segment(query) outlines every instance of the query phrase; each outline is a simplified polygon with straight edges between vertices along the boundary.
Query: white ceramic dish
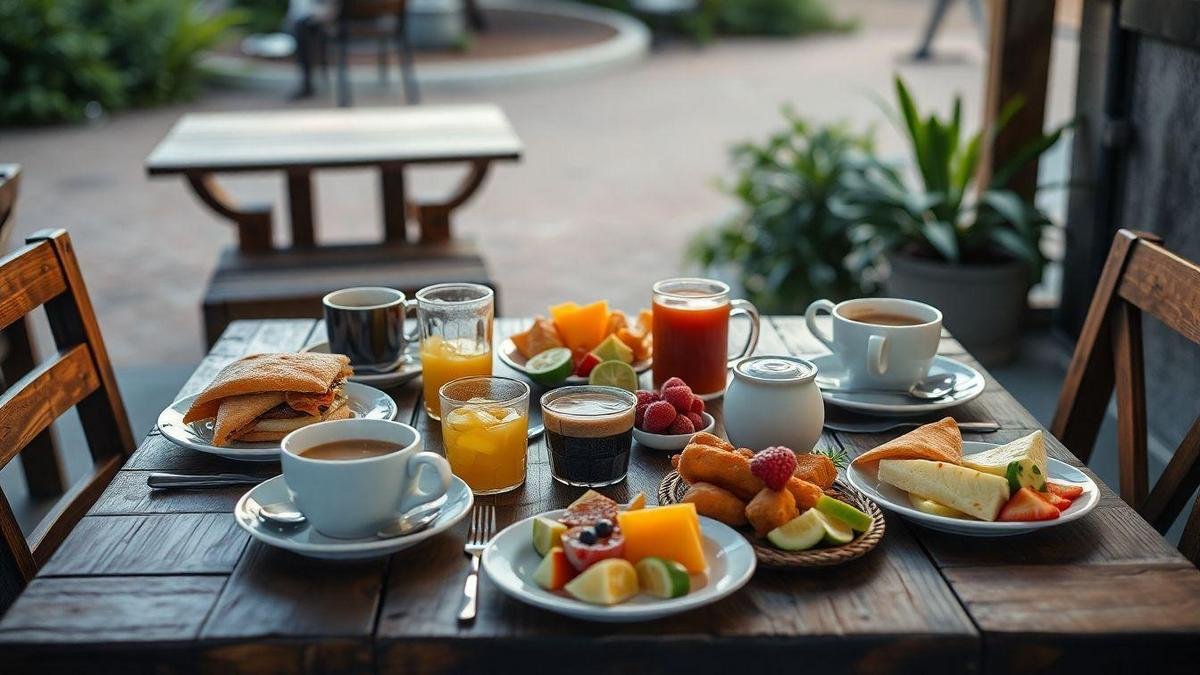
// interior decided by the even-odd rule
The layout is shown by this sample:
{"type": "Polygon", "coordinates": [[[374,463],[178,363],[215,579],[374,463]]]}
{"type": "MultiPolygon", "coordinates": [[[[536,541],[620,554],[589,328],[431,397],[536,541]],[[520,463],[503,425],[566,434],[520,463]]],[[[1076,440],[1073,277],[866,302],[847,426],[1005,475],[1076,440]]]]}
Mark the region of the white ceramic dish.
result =
{"type": "MultiPolygon", "coordinates": [[[[382,373],[357,373],[348,378],[352,382],[356,382],[383,389],[397,388],[422,374],[422,364],[419,354],[419,343],[411,343],[406,347],[405,361],[396,369],[390,372],[382,373]]],[[[329,344],[326,340],[305,347],[301,352],[324,353],[329,353],[329,344]]]]}
{"type": "MultiPolygon", "coordinates": [[[[541,561],[531,543],[532,518],[519,521],[500,532],[489,544],[483,555],[483,564],[490,580],[506,594],[522,602],[571,617],[600,622],[634,622],[651,620],[679,613],[716,602],[741,588],[751,577],[756,567],[754,550],[741,534],[720,522],[701,516],[702,546],[710,568],[705,575],[692,575],[692,591],[684,597],[665,600],[641,594],[624,603],[611,606],[599,606],[579,601],[562,592],[545,591],[530,579],[541,561]]],[[[538,515],[555,518],[560,516],[566,511],[558,510],[538,515]]]]}
{"type": "MultiPolygon", "coordinates": [[[[1017,535],[1064,524],[1077,520],[1095,508],[1099,500],[1099,489],[1095,482],[1083,472],[1061,461],[1049,458],[1049,479],[1062,483],[1068,483],[1082,486],[1084,491],[1058,519],[1033,522],[990,522],[947,517],[928,514],[912,507],[905,491],[878,480],[874,470],[866,471],[851,464],[847,470],[847,478],[852,485],[874,500],[882,507],[897,513],[905,518],[928,528],[954,534],[977,537],[996,537],[1017,535]]],[[[967,441],[963,443],[963,455],[976,454],[997,446],[997,444],[967,441]]]]}
{"type": "MultiPolygon", "coordinates": [[[[249,461],[278,461],[280,450],[280,442],[235,442],[223,447],[212,445],[213,429],[213,420],[188,424],[182,422],[183,417],[197,395],[192,395],[176,401],[159,414],[157,428],[163,436],[180,446],[234,460],[249,461]]],[[[347,381],[344,389],[353,417],[364,418],[394,420],[398,413],[397,405],[384,391],[362,384],[347,381]]]]}
{"type": "MultiPolygon", "coordinates": [[[[974,399],[984,391],[986,381],[976,369],[941,355],[935,357],[928,374],[935,375],[951,373],[957,377],[956,391],[940,399],[931,401],[907,397],[903,393],[833,392],[822,391],[822,397],[826,401],[844,408],[880,416],[915,416],[943,410],[966,403],[974,399]]],[[[807,357],[818,369],[818,379],[845,379],[846,371],[839,357],[833,353],[807,357]]]]}
{"type": "MultiPolygon", "coordinates": [[[[681,450],[685,448],[693,434],[680,434],[672,435],[651,433],[633,427],[633,436],[636,442],[648,448],[659,450],[681,450]]],[[[715,419],[705,411],[701,415],[707,424],[703,429],[696,429],[696,433],[703,432],[711,432],[715,426],[715,419]]]]}
{"type": "MultiPolygon", "coordinates": [[[[506,365],[522,374],[527,375],[525,368],[527,360],[519,351],[511,339],[505,339],[500,344],[498,350],[499,359],[506,365]]],[[[648,371],[652,365],[652,359],[647,359],[635,362],[631,365],[638,374],[648,371]]],[[[587,384],[587,378],[571,375],[561,385],[572,385],[587,384]]]]}
{"type": "Polygon", "coordinates": [[[440,514],[426,530],[406,536],[383,539],[376,537],[357,539],[336,539],[321,534],[308,524],[290,529],[281,529],[265,525],[257,518],[257,510],[262,504],[292,503],[287,485],[282,476],[277,476],[256,486],[241,497],[235,506],[233,514],[238,525],[255,539],[267,544],[309,557],[336,560],[357,560],[386,556],[412,547],[450,528],[468,514],[473,503],[472,491],[460,478],[453,477],[440,514]]]}

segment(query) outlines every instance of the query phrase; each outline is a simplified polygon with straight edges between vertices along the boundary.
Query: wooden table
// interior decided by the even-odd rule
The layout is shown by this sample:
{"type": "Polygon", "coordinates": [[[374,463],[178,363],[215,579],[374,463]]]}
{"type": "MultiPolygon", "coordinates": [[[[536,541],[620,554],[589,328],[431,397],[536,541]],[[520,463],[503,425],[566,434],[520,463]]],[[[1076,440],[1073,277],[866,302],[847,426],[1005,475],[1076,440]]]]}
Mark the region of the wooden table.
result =
{"type": "MultiPolygon", "coordinates": [[[[461,551],[466,525],[391,559],[341,565],[305,559],[249,541],[229,514],[244,488],[153,494],[144,485],[147,471],[211,472],[245,469],[272,476],[278,465],[238,465],[179,448],[151,432],[90,513],[0,622],[0,670],[46,672],[294,671],[491,672],[747,672],[759,664],[780,672],[886,671],[1087,673],[1116,671],[1195,672],[1200,659],[1200,573],[1105,486],[1097,510],[1075,523],[1012,539],[966,539],[925,530],[888,515],[887,534],[877,550],[852,564],[821,571],[759,571],[747,587],[716,605],[646,625],[601,625],[568,619],[507,599],[484,578],[479,620],[463,628],[455,620],[467,563],[461,551]]],[[[233,323],[180,394],[196,393],[228,361],[253,352],[297,349],[324,336],[311,319],[233,323]]],[[[551,481],[544,445],[533,448],[525,488],[495,499],[501,524],[564,504],[582,492],[551,481]]],[[[1035,419],[989,376],[987,392],[954,412],[961,421],[995,419],[1004,430],[974,439],[1005,442],[1039,427],[1035,419]]],[[[808,354],[821,351],[799,318],[781,317],[765,321],[758,352],[808,354]]],[[[621,500],[640,490],[652,496],[668,466],[666,455],[637,448],[627,482],[606,491],[621,500]]],[[[428,449],[440,449],[440,429],[423,414],[415,382],[394,393],[403,415],[424,433],[428,449]]],[[[884,436],[825,435],[820,443],[856,452],[884,440],[884,436]]],[[[978,365],[949,337],[941,353],[978,365]]],[[[526,321],[497,320],[497,335],[511,334],[526,321]]],[[[1050,439],[1051,455],[1078,466],[1071,453],[1050,439]]]]}
{"type": "Polygon", "coordinates": [[[293,247],[315,246],[311,174],[316,168],[376,167],[380,170],[385,240],[392,243],[405,241],[406,206],[404,169],[410,164],[467,164],[470,170],[456,191],[445,202],[412,204],[425,243],[449,239],[449,215],[479,189],[493,161],[520,159],[522,145],[501,109],[493,104],[468,105],[185,114],[146,159],[146,170],[151,176],[183,174],[202,202],[238,226],[241,251],[249,253],[271,250],[271,206],[237,206],[215,181],[215,173],[279,171],[286,173],[293,247]]]}

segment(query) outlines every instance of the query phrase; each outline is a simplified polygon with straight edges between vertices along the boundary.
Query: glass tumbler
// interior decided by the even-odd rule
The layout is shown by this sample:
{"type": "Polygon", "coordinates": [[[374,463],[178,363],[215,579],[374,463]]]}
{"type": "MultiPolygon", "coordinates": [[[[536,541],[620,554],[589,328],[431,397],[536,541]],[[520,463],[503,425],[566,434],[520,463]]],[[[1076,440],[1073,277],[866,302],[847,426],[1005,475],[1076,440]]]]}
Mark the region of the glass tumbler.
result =
{"type": "Polygon", "coordinates": [[[441,386],[439,393],[442,416],[442,432],[446,458],[453,473],[466,482],[477,496],[511,491],[524,483],[526,471],[528,418],[530,387],[522,381],[500,377],[463,377],[441,386]]]}
{"type": "Polygon", "coordinates": [[[420,327],[423,389],[425,410],[432,419],[441,419],[439,391],[443,385],[455,379],[470,376],[490,376],[492,372],[492,332],[494,313],[494,295],[492,289],[482,285],[466,283],[448,283],[425,287],[416,293],[418,322],[420,327]]]}

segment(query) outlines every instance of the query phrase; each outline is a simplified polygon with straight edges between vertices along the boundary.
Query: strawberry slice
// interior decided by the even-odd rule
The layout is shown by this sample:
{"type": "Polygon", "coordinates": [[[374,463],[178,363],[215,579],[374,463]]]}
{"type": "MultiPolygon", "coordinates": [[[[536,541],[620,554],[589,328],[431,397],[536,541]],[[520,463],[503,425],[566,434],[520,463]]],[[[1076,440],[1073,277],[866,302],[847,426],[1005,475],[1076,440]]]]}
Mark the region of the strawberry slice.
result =
{"type": "Polygon", "coordinates": [[[1078,485],[1068,485],[1047,481],[1046,486],[1048,492],[1069,500],[1074,500],[1080,497],[1083,492],[1083,487],[1078,485]]]}
{"type": "Polygon", "coordinates": [[[601,361],[600,357],[591,352],[587,352],[577,360],[574,370],[574,375],[581,377],[587,377],[590,373],[601,361]]]}
{"type": "Polygon", "coordinates": [[[1049,492],[1037,493],[1041,498],[1049,503],[1060,511],[1064,511],[1072,505],[1072,500],[1071,500],[1048,491],[1049,492]]]}
{"type": "Polygon", "coordinates": [[[1030,488],[1024,487],[1012,496],[999,513],[997,520],[1008,522],[1022,522],[1052,520],[1058,518],[1060,514],[1059,510],[1030,488]]]}

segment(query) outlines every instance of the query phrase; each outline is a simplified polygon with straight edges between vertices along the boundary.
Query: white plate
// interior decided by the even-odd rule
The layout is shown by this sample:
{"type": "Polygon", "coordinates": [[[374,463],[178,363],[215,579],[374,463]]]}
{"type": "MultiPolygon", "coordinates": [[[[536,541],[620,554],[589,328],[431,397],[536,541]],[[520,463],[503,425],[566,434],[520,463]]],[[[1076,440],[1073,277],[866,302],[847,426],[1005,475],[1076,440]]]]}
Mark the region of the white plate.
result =
{"type": "MultiPolygon", "coordinates": [[[[198,394],[177,400],[159,414],[157,428],[163,436],[180,446],[234,460],[253,461],[277,461],[280,450],[280,442],[234,442],[227,446],[212,446],[214,419],[186,424],[182,422],[183,417],[198,394]]],[[[387,394],[376,388],[353,382],[348,382],[343,386],[353,417],[360,418],[394,420],[398,413],[397,405],[387,394]]]]}
{"type": "MultiPolygon", "coordinates": [[[[1082,486],[1085,492],[1054,520],[1030,522],[992,522],[946,517],[925,513],[912,507],[906,492],[889,484],[879,481],[874,470],[863,470],[851,464],[847,470],[847,477],[852,485],[869,496],[884,508],[895,512],[912,521],[934,530],[975,537],[995,537],[1017,535],[1064,524],[1079,519],[1095,508],[1099,500],[1098,486],[1083,472],[1070,465],[1049,457],[1049,478],[1061,483],[1068,483],[1082,486]]],[[[997,446],[997,444],[967,441],[963,443],[963,455],[972,455],[997,446]]]]}
{"type": "MultiPolygon", "coordinates": [[[[683,450],[691,438],[693,434],[679,434],[675,435],[657,434],[641,430],[633,427],[633,437],[638,443],[649,448],[659,450],[683,450]]],[[[701,414],[707,424],[703,429],[696,429],[696,433],[705,432],[711,432],[715,425],[715,419],[709,414],[705,412],[701,414]]]]}
{"type": "MultiPolygon", "coordinates": [[[[740,533],[719,522],[705,517],[700,518],[703,550],[709,566],[707,574],[691,575],[692,591],[684,597],[663,600],[640,594],[624,603],[611,606],[599,606],[577,600],[563,592],[548,592],[532,582],[532,575],[541,561],[532,545],[532,517],[513,524],[494,537],[484,552],[482,561],[490,580],[506,594],[522,602],[571,617],[600,622],[633,622],[651,620],[683,612],[718,601],[742,587],[752,576],[756,566],[754,550],[740,533]]],[[[566,510],[557,510],[538,515],[553,518],[561,516],[566,510]]]]}
{"type": "Polygon", "coordinates": [[[291,505],[290,493],[283,476],[277,476],[254,487],[239,499],[234,509],[236,523],[254,538],[266,544],[309,557],[336,560],[356,560],[385,556],[414,546],[450,528],[467,515],[473,503],[473,495],[468,486],[458,477],[453,477],[440,514],[426,530],[407,536],[387,538],[340,539],[328,537],[319,533],[310,524],[291,529],[282,529],[266,526],[257,518],[257,510],[261,505],[283,502],[291,505]]]}
{"type": "MultiPolygon", "coordinates": [[[[985,387],[985,379],[976,369],[941,355],[934,357],[929,374],[936,375],[951,373],[956,376],[956,391],[938,400],[929,401],[908,397],[901,392],[895,394],[856,392],[821,392],[824,400],[844,408],[884,416],[913,416],[942,410],[967,403],[981,394],[985,387]]],[[[804,357],[816,365],[821,378],[841,379],[846,376],[845,369],[839,357],[833,353],[804,357]]]]}
{"type": "MultiPolygon", "coordinates": [[[[527,360],[519,351],[511,339],[506,338],[499,346],[498,355],[501,361],[506,365],[523,374],[528,375],[525,366],[527,360]]],[[[652,359],[645,359],[631,364],[637,374],[642,374],[652,367],[652,359]]],[[[587,384],[589,378],[570,375],[561,385],[572,385],[587,384]]]]}
{"type": "MultiPolygon", "coordinates": [[[[383,389],[399,387],[422,374],[422,364],[419,353],[419,344],[414,342],[409,344],[406,349],[405,360],[398,368],[390,372],[382,373],[357,373],[349,377],[350,382],[356,382],[383,389]]],[[[323,341],[305,347],[301,352],[322,353],[330,353],[328,341],[323,341]]]]}

